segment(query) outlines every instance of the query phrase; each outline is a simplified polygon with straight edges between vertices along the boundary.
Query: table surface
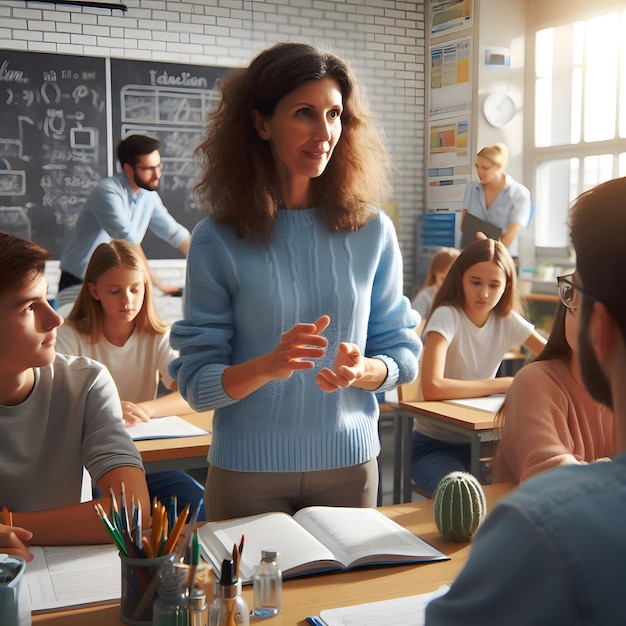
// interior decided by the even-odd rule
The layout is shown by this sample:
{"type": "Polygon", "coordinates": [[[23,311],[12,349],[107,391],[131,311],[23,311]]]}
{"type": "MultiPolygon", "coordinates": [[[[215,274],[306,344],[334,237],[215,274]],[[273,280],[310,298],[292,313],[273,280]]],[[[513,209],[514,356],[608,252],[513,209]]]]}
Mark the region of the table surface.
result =
{"type": "MultiPolygon", "coordinates": [[[[134,442],[142,457],[144,463],[193,457],[206,457],[212,440],[212,434],[189,437],[143,440],[134,442]]],[[[213,411],[187,414],[180,416],[185,420],[208,431],[212,430],[213,411]]]]}
{"type": "Polygon", "coordinates": [[[405,410],[441,420],[471,430],[490,430],[494,428],[495,413],[443,401],[399,401],[400,407],[405,410]]]}
{"type": "MultiPolygon", "coordinates": [[[[371,567],[285,580],[283,584],[283,606],[280,615],[263,621],[269,626],[304,626],[308,615],[318,615],[321,610],[418,594],[435,590],[443,584],[450,584],[467,560],[471,543],[448,543],[439,535],[434,522],[432,500],[381,507],[381,511],[400,524],[418,535],[452,558],[447,561],[419,564],[371,567]]],[[[121,626],[119,603],[34,615],[32,624],[44,624],[48,626],[121,626]]],[[[484,487],[488,510],[513,489],[513,484],[498,484],[484,487]]],[[[243,593],[248,605],[252,606],[252,587],[246,586],[243,593]]]]}

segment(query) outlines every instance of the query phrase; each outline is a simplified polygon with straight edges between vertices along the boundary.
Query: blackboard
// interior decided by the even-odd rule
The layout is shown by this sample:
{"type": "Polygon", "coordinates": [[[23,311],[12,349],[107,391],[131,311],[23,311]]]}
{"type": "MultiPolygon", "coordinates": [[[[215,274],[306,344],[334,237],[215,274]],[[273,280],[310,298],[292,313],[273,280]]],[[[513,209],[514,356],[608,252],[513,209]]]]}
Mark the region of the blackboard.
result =
{"type": "MultiPolygon", "coordinates": [[[[175,219],[191,230],[204,213],[193,201],[192,192],[199,175],[199,168],[192,154],[201,140],[208,112],[214,108],[219,101],[218,79],[228,72],[230,68],[144,61],[111,59],[111,76],[113,139],[114,147],[126,135],[140,133],[158,137],[161,141],[161,154],[163,167],[159,190],[163,202],[175,219]]],[[[144,248],[149,258],[175,258],[178,253],[170,246],[149,233],[144,240],[144,248]]]]}
{"type": "Polygon", "coordinates": [[[0,50],[0,228],[35,241],[47,248],[58,258],[69,230],[73,227],[77,215],[89,192],[107,172],[107,118],[105,62],[102,58],[0,50]]]}

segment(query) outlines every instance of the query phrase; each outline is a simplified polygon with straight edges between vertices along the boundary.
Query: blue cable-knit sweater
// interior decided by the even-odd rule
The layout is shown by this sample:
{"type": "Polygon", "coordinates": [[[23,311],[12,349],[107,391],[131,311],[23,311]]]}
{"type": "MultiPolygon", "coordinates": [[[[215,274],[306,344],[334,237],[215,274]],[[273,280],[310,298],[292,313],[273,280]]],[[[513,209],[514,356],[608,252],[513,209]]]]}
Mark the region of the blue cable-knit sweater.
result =
{"type": "Polygon", "coordinates": [[[180,391],[195,410],[215,409],[209,463],[225,469],[248,471],[305,471],[330,469],[363,463],[376,457],[380,450],[377,426],[378,404],[374,393],[353,386],[329,394],[319,389],[314,376],[323,367],[332,367],[340,341],[357,344],[365,356],[383,359],[388,369],[387,378],[377,391],[384,391],[416,378],[421,344],[414,329],[419,320],[402,291],[402,260],[392,221],[383,213],[376,214],[361,230],[331,233],[313,210],[280,210],[270,244],[237,238],[232,228],[205,218],[195,227],[188,256],[183,308],[184,319],[175,323],[171,331],[171,345],[180,351],[180,357],[170,364],[170,373],[177,378],[180,391]],[[325,313],[330,316],[330,326],[322,333],[329,341],[325,358],[317,360],[315,369],[294,372],[289,379],[272,381],[240,401],[228,397],[221,383],[224,368],[270,353],[278,345],[281,335],[298,323],[312,323],[325,313]]]}

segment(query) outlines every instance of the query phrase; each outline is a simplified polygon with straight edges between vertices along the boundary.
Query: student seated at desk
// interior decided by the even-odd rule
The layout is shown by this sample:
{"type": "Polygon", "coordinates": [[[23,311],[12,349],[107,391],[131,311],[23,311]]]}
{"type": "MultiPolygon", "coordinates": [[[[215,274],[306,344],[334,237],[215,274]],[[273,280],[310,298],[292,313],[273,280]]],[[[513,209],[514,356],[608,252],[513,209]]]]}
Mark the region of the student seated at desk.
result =
{"type": "MultiPolygon", "coordinates": [[[[151,283],[144,261],[134,246],[124,240],[113,240],[96,247],[89,261],[79,295],[64,325],[58,332],[57,351],[74,355],[87,356],[106,365],[114,379],[121,397],[124,420],[130,424],[166,415],[191,413],[192,409],[176,390],[176,382],[167,372],[168,365],[178,354],[169,344],[169,325],[160,318],[153,300],[151,283]],[[156,398],[160,380],[172,393],[156,398]]],[[[189,503],[192,511],[203,502],[204,487],[184,471],[173,471],[147,473],[149,493],[167,506],[172,495],[176,495],[179,511],[189,503]]],[[[202,507],[198,519],[205,519],[202,507]]]]}
{"type": "Polygon", "coordinates": [[[609,457],[615,452],[612,411],[592,398],[583,385],[580,369],[578,335],[580,323],[580,295],[576,289],[578,278],[574,275],[559,278],[559,291],[563,301],[557,309],[549,339],[544,349],[536,359],[522,368],[511,383],[505,402],[496,419],[502,425],[503,433],[496,452],[493,474],[494,482],[521,482],[542,471],[562,465],[592,462],[609,457]]]}
{"type": "MultiPolygon", "coordinates": [[[[442,400],[479,397],[507,392],[513,377],[494,377],[503,357],[512,346],[522,344],[535,355],[544,347],[545,341],[534,329],[533,325],[517,313],[516,269],[513,261],[504,244],[491,238],[473,242],[463,250],[449,271],[435,299],[432,312],[426,324],[424,349],[420,377],[423,400],[442,400]]],[[[425,493],[432,494],[440,479],[450,471],[468,471],[470,458],[470,446],[445,429],[438,429],[436,425],[426,424],[416,418],[413,436],[411,471],[413,481],[425,493]]]]}
{"type": "MultiPolygon", "coordinates": [[[[0,402],[0,505],[3,509],[2,522],[28,529],[32,534],[31,542],[40,545],[61,545],[103,543],[110,541],[90,502],[81,503],[83,466],[87,468],[95,484],[104,496],[98,500],[107,511],[111,506],[110,489],[120,498],[122,482],[127,492],[139,499],[147,521],[150,503],[141,458],[132,441],[124,429],[120,402],[114,382],[104,366],[88,358],[63,356],[55,352],[56,330],[64,321],[48,304],[44,265],[51,254],[34,243],[0,231],[0,402]]],[[[20,541],[29,541],[22,533],[20,541]]]]}
{"type": "Polygon", "coordinates": [[[432,309],[433,302],[437,292],[441,286],[449,270],[453,263],[459,255],[459,251],[455,248],[443,247],[434,255],[429,266],[426,282],[419,290],[412,302],[412,307],[421,315],[421,321],[417,329],[418,335],[422,336],[426,321],[432,309]]]}
{"type": "MultiPolygon", "coordinates": [[[[577,260],[573,287],[580,318],[578,340],[582,381],[592,397],[613,410],[619,454],[610,463],[570,464],[540,474],[523,483],[491,511],[473,539],[469,559],[446,594],[427,605],[426,626],[446,626],[462,624],[493,626],[616,625],[624,622],[624,581],[626,577],[626,535],[623,530],[626,511],[626,276],[623,269],[626,263],[626,177],[604,183],[578,197],[572,208],[571,237],[577,260]]],[[[561,293],[569,303],[574,295],[561,293]]]]}

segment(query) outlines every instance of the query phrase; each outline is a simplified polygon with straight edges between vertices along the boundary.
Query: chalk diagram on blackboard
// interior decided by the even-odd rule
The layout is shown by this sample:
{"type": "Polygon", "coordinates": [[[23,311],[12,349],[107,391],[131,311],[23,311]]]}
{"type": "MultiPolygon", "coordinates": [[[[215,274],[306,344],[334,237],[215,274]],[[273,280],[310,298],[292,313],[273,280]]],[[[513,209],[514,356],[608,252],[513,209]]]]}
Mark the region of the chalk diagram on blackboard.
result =
{"type": "Polygon", "coordinates": [[[105,59],[16,51],[0,51],[0,228],[35,241],[48,248],[57,259],[62,250],[68,229],[72,228],[78,214],[90,191],[107,171],[106,143],[105,59]]]}
{"type": "Polygon", "coordinates": [[[160,137],[162,143],[161,154],[163,165],[162,189],[182,193],[190,200],[193,186],[198,176],[198,167],[189,148],[196,144],[205,124],[208,113],[216,107],[222,95],[218,89],[196,89],[133,85],[126,85],[120,92],[122,136],[137,133],[147,134],[160,137]]]}

